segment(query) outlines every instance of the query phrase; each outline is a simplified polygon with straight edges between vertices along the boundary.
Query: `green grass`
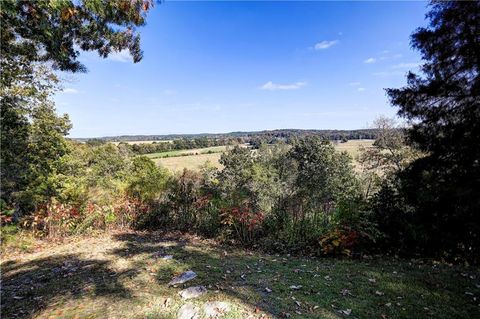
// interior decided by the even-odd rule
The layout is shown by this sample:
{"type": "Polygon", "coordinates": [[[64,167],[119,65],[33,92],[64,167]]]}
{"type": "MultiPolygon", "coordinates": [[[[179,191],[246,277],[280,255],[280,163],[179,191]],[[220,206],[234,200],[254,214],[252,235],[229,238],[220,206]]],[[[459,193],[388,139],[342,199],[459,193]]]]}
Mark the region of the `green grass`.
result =
{"type": "Polygon", "coordinates": [[[479,298],[479,269],[440,264],[382,258],[357,260],[327,258],[323,259],[301,258],[284,255],[271,255],[222,247],[213,242],[177,234],[163,235],[159,233],[118,233],[113,235],[71,241],[31,254],[10,255],[2,259],[2,315],[6,318],[144,318],[175,318],[178,310],[184,302],[177,293],[184,287],[167,287],[172,277],[188,269],[195,270],[199,276],[183,286],[204,285],[208,290],[207,294],[191,302],[200,306],[207,301],[218,300],[230,302],[232,310],[224,318],[259,318],[263,314],[270,318],[342,318],[341,310],[352,309],[349,318],[475,318],[480,316],[479,298]],[[167,261],[153,257],[158,251],[174,255],[174,260],[167,261]],[[299,290],[290,289],[291,285],[302,285],[299,290]]]}
{"type": "Polygon", "coordinates": [[[1,243],[0,250],[2,254],[11,252],[12,251],[18,251],[29,252],[34,244],[34,239],[31,233],[23,231],[15,225],[7,225],[5,226],[0,226],[0,239],[1,243]]]}

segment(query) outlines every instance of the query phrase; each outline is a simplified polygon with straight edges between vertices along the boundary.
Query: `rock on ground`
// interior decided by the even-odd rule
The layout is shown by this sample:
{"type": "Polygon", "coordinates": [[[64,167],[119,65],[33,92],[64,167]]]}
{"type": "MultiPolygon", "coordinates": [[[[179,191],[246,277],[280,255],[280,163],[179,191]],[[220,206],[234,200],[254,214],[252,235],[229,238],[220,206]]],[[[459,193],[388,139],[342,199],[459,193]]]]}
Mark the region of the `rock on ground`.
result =
{"type": "Polygon", "coordinates": [[[190,287],[183,290],[179,292],[180,296],[184,299],[189,299],[198,297],[203,294],[206,293],[207,289],[203,286],[193,286],[195,287],[190,287]]]}
{"type": "Polygon", "coordinates": [[[164,260],[172,260],[173,259],[173,255],[166,255],[159,257],[164,260]]]}
{"type": "Polygon", "coordinates": [[[203,309],[206,318],[217,318],[221,316],[230,310],[230,306],[228,303],[219,301],[212,301],[204,304],[203,309]]]}
{"type": "Polygon", "coordinates": [[[161,251],[154,253],[152,256],[152,257],[157,258],[163,259],[165,260],[169,260],[173,259],[173,255],[169,255],[167,254],[163,251],[161,251]]]}
{"type": "Polygon", "coordinates": [[[189,270],[176,277],[175,277],[170,281],[169,286],[171,286],[184,283],[190,280],[195,278],[198,275],[193,271],[189,270]]]}
{"type": "Polygon", "coordinates": [[[177,314],[177,319],[198,319],[199,317],[199,308],[190,303],[187,303],[180,308],[177,314]]]}

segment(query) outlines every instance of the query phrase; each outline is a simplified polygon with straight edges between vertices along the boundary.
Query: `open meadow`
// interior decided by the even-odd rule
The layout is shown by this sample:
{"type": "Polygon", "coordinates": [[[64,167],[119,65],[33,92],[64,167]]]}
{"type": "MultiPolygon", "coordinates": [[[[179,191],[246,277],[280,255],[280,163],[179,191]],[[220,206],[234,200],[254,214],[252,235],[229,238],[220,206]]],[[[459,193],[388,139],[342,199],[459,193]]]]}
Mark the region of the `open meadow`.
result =
{"type": "Polygon", "coordinates": [[[334,145],[337,151],[344,151],[346,152],[355,160],[359,153],[360,146],[361,147],[368,148],[372,146],[375,140],[371,140],[361,139],[359,140],[348,140],[347,142],[343,143],[334,143],[334,145]]]}
{"type": "Polygon", "coordinates": [[[204,165],[208,162],[217,168],[221,168],[221,164],[219,162],[222,153],[214,153],[210,154],[202,154],[183,156],[168,157],[158,158],[152,159],[156,164],[166,168],[174,172],[180,172],[185,169],[194,170],[198,170],[204,165]]]}

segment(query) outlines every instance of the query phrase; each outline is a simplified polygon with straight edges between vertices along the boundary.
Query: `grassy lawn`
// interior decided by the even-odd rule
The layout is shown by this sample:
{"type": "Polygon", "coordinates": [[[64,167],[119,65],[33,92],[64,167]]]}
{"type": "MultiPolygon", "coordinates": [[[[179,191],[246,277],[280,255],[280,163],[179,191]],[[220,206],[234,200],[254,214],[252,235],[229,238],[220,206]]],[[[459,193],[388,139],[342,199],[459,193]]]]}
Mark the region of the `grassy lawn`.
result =
{"type": "Polygon", "coordinates": [[[225,318],[474,318],[480,317],[480,278],[479,269],[413,261],[402,261],[391,259],[369,259],[357,260],[326,258],[320,259],[291,257],[287,255],[270,255],[222,247],[212,241],[177,234],[143,233],[127,232],[73,240],[31,253],[10,254],[2,257],[2,318],[175,318],[178,310],[186,302],[177,294],[185,286],[204,285],[208,290],[206,294],[190,302],[200,306],[208,301],[218,300],[228,302],[231,307],[225,318]],[[167,287],[173,276],[190,269],[198,273],[198,277],[180,287],[167,287]],[[173,261],[155,257],[159,252],[174,255],[173,261]]]}

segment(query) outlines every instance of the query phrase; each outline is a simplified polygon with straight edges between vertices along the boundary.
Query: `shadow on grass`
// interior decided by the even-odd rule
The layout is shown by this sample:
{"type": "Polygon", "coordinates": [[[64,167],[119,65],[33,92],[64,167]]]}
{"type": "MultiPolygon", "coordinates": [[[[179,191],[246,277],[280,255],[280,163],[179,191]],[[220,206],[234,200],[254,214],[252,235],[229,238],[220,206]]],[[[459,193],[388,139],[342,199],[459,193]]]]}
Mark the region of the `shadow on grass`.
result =
{"type": "Polygon", "coordinates": [[[120,283],[120,279],[125,276],[133,276],[137,270],[131,269],[121,272],[113,272],[109,267],[110,262],[105,260],[83,259],[74,254],[66,255],[56,255],[49,257],[20,263],[9,261],[2,264],[2,276],[1,299],[2,318],[33,318],[50,305],[60,300],[81,298],[85,294],[115,298],[130,298],[131,292],[120,283]]]}
{"type": "Polygon", "coordinates": [[[156,282],[169,290],[171,295],[175,295],[183,288],[194,285],[202,285],[207,287],[209,292],[215,291],[215,296],[209,295],[208,300],[217,299],[224,301],[225,297],[232,299],[237,303],[241,303],[253,312],[262,312],[273,318],[272,306],[263,299],[269,297],[261,281],[246,280],[246,275],[242,278],[242,273],[236,273],[244,268],[247,273],[249,265],[254,265],[259,258],[242,252],[237,254],[229,248],[216,246],[214,249],[203,242],[196,243],[185,239],[181,234],[171,233],[162,234],[156,233],[137,234],[126,233],[114,235],[114,239],[125,242],[124,248],[112,250],[111,253],[124,257],[131,258],[141,254],[150,254],[149,258],[157,258],[162,255],[173,255],[175,260],[162,262],[156,273],[156,282]],[[198,276],[191,282],[168,288],[168,284],[172,278],[186,270],[194,270],[198,276]]]}
{"type": "Polygon", "coordinates": [[[299,258],[252,253],[199,243],[182,241],[177,237],[156,236],[151,234],[123,234],[116,236],[117,240],[125,242],[131,256],[138,254],[152,254],[151,258],[160,251],[155,243],[173,241],[160,249],[162,253],[174,255],[174,261],[161,263],[156,273],[157,284],[166,286],[173,276],[187,270],[192,270],[199,274],[197,278],[177,288],[171,288],[171,296],[184,287],[196,285],[203,285],[216,294],[209,294],[209,299],[227,298],[238,301],[255,312],[262,311],[269,317],[322,318],[346,318],[351,311],[351,317],[362,318],[470,318],[480,316],[480,308],[474,298],[465,295],[465,291],[479,295],[478,283],[479,273],[477,268],[471,269],[471,274],[467,276],[462,269],[445,265],[418,264],[402,260],[390,259],[359,260],[328,258],[299,258]],[[292,287],[301,286],[299,290],[292,287]]]}
{"type": "MultiPolygon", "coordinates": [[[[201,241],[191,240],[179,234],[145,233],[122,233],[111,236],[116,241],[122,243],[121,247],[107,249],[104,260],[82,258],[76,254],[56,255],[24,262],[6,261],[2,264],[2,287],[1,296],[2,318],[15,318],[28,319],[38,316],[46,309],[85,297],[103,297],[120,310],[120,316],[129,316],[122,311],[136,302],[145,305],[149,305],[148,296],[173,298],[174,302],[169,314],[162,314],[163,307],[152,315],[141,312],[134,318],[172,318],[179,306],[185,302],[176,294],[184,287],[203,284],[209,290],[206,295],[194,301],[198,304],[212,300],[232,301],[248,310],[234,315],[237,319],[252,314],[257,318],[263,313],[272,318],[284,317],[303,318],[343,318],[341,311],[351,309],[351,318],[467,318],[480,317],[478,303],[471,299],[480,294],[478,283],[480,276],[477,268],[466,274],[463,269],[418,264],[395,260],[375,260],[365,261],[327,258],[319,259],[269,255],[226,248],[201,241]],[[199,275],[194,280],[178,287],[167,287],[172,277],[186,270],[194,270],[199,275]],[[128,261],[128,269],[114,273],[114,261],[120,258],[128,261]],[[141,297],[137,298],[132,286],[125,287],[136,277],[141,297]],[[167,261],[158,258],[163,254],[173,255],[175,259],[167,261]],[[153,284],[145,285],[146,279],[153,284]]],[[[109,318],[109,313],[104,311],[97,316],[109,318]]]]}

